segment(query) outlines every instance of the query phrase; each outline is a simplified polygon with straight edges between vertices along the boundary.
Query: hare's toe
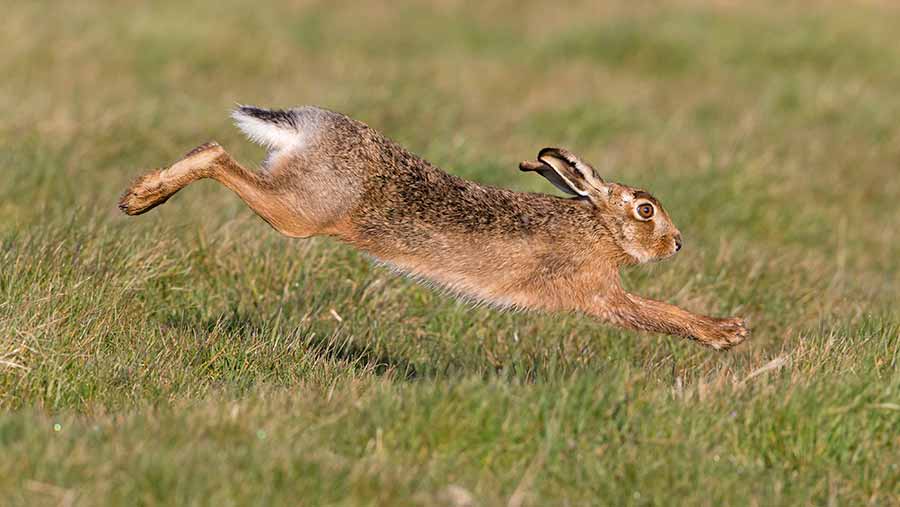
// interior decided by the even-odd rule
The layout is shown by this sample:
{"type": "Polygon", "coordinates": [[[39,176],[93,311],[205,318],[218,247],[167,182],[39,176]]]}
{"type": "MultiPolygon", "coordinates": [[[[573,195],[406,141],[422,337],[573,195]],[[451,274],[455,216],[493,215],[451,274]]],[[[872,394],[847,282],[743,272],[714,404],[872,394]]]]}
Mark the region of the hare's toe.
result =
{"type": "Polygon", "coordinates": [[[119,199],[118,206],[125,214],[132,215],[138,215],[144,213],[157,206],[163,203],[170,197],[169,193],[165,191],[160,175],[161,169],[158,169],[137,178],[119,199]]]}
{"type": "Polygon", "coordinates": [[[745,341],[750,335],[750,328],[745,320],[736,317],[720,319],[717,323],[717,328],[712,339],[708,340],[706,344],[717,350],[726,350],[745,341]]]}

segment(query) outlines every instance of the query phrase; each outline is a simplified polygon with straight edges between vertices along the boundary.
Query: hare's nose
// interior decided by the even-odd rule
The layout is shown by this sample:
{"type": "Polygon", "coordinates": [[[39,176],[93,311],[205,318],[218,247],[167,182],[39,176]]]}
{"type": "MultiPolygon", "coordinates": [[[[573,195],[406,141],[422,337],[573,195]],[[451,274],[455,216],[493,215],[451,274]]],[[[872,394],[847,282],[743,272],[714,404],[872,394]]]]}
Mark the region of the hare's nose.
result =
{"type": "Polygon", "coordinates": [[[683,242],[682,241],[682,237],[680,233],[679,233],[674,236],[675,249],[676,253],[678,250],[679,252],[682,247],[683,242]]]}

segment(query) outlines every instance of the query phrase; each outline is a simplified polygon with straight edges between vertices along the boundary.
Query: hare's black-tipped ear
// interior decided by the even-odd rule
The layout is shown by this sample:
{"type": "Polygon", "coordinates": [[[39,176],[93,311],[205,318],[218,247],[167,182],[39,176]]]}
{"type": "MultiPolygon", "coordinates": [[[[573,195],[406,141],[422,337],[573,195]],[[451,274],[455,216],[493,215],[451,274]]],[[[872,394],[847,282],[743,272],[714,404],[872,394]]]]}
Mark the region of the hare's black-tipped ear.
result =
{"type": "Polygon", "coordinates": [[[537,161],[527,161],[520,163],[520,171],[536,171],[562,191],[574,196],[587,197],[605,192],[606,188],[605,182],[597,174],[593,167],[565,149],[549,147],[543,149],[539,152],[537,161]]]}
{"type": "Polygon", "coordinates": [[[542,162],[536,161],[524,161],[519,164],[520,171],[532,171],[538,173],[549,181],[561,191],[573,196],[584,196],[575,189],[574,185],[569,182],[552,167],[542,162]]]}

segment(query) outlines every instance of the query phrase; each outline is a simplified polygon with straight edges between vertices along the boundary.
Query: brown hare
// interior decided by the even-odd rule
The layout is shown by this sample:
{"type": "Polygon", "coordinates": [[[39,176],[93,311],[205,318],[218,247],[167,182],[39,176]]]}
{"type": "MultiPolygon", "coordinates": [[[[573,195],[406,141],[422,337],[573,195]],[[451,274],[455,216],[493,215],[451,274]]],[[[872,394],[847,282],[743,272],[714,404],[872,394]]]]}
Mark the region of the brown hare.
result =
{"type": "Polygon", "coordinates": [[[210,177],[234,191],[251,209],[283,235],[300,238],[327,234],[358,248],[396,270],[430,282],[470,300],[507,308],[581,312],[617,326],[690,338],[715,349],[727,349],[747,339],[750,330],[742,319],[704,316],[626,292],[620,284],[619,268],[670,257],[682,247],[682,236],[658,201],[645,191],[603,180],[590,165],[562,148],[543,148],[535,160],[520,163],[520,170],[537,172],[572,198],[535,193],[523,193],[482,185],[450,175],[391,141],[364,124],[335,112],[309,106],[282,111],[241,106],[232,113],[237,125],[252,140],[270,149],[261,171],[246,170],[215,142],[197,147],[172,166],[140,176],[122,196],[118,206],[127,214],[138,215],[158,206],[189,183],[210,177]]]}

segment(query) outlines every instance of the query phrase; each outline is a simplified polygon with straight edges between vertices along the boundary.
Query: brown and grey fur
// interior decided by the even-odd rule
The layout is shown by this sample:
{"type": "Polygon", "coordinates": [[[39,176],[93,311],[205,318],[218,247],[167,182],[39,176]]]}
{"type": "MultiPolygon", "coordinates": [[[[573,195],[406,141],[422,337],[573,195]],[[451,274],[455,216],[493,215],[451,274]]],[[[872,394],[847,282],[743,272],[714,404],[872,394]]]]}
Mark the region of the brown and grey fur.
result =
{"type": "Polygon", "coordinates": [[[450,175],[389,140],[366,125],[337,113],[314,107],[275,111],[241,106],[233,113],[238,124],[252,139],[271,148],[269,157],[260,171],[246,170],[214,142],[197,147],[169,168],[151,172],[137,179],[122,197],[118,206],[129,215],[141,214],[162,203],[188,183],[210,177],[231,189],[274,229],[293,238],[330,235],[365,252],[394,269],[443,288],[468,299],[501,307],[550,311],[577,311],[621,327],[686,337],[716,349],[725,349],[744,341],[750,333],[743,319],[706,317],[626,292],[620,284],[619,268],[672,256],[681,247],[681,235],[657,200],[644,191],[602,180],[591,166],[563,148],[545,148],[534,161],[522,162],[520,169],[540,173],[573,198],[513,191],[482,185],[450,175]],[[649,203],[655,212],[649,220],[637,215],[637,206],[649,203]]]}

